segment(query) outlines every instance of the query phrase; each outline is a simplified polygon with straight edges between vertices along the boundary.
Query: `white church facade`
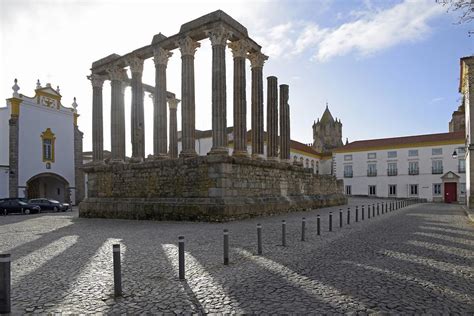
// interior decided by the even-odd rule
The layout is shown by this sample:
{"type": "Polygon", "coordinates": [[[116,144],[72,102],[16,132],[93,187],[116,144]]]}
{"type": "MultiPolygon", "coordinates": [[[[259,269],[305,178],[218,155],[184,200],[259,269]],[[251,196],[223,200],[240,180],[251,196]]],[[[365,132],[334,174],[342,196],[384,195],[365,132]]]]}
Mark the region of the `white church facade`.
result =
{"type": "Polygon", "coordinates": [[[53,89],[49,83],[44,87],[37,83],[34,96],[30,97],[18,93],[19,89],[16,79],[12,97],[6,100],[6,107],[0,107],[0,197],[38,198],[42,197],[75,204],[82,200],[84,193],[84,185],[83,174],[80,168],[82,164],[82,132],[78,129],[77,122],[78,117],[76,100],[70,108],[62,105],[59,88],[53,89]]]}

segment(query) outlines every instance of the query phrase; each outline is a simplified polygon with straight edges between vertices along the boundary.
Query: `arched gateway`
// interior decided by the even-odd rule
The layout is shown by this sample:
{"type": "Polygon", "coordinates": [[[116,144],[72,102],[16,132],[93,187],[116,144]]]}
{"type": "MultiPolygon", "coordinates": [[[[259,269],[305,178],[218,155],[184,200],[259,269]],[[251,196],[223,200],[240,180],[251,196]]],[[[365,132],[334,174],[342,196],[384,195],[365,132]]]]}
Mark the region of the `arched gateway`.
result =
{"type": "Polygon", "coordinates": [[[27,199],[40,198],[47,198],[57,200],[61,202],[70,202],[70,195],[69,184],[67,180],[61,176],[57,174],[53,173],[41,173],[30,178],[27,182],[27,199]]]}

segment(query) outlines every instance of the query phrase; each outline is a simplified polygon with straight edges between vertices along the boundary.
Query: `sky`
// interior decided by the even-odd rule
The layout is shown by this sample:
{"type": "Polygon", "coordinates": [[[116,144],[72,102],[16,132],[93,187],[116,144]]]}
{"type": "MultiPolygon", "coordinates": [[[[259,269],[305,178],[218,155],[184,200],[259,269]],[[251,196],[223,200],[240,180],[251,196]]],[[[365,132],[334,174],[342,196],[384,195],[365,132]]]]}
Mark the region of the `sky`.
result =
{"type": "MultiPolygon", "coordinates": [[[[327,102],[334,117],[341,119],[343,126],[343,139],[357,140],[431,133],[447,132],[451,113],[460,105],[459,82],[459,58],[474,54],[474,37],[468,37],[468,31],[474,29],[474,24],[457,24],[459,13],[449,12],[433,0],[308,0],[269,1],[257,0],[227,1],[65,0],[0,0],[0,98],[11,98],[13,81],[17,77],[20,93],[33,97],[37,79],[44,87],[48,82],[54,87],[59,86],[63,105],[68,106],[77,98],[80,128],[84,133],[84,150],[92,150],[92,86],[86,77],[90,72],[92,62],[114,53],[121,55],[150,44],[154,35],[160,32],[167,36],[177,34],[182,24],[216,10],[221,9],[245,26],[251,38],[262,46],[262,52],[270,57],[263,68],[264,87],[268,76],[278,76],[278,84],[290,84],[291,138],[306,143],[312,143],[312,124],[323,112],[327,102]]],[[[196,93],[196,129],[211,129],[211,48],[209,40],[203,40],[195,55],[196,93]]],[[[176,50],[170,59],[167,71],[167,90],[181,96],[181,54],[176,50]]],[[[104,85],[104,148],[110,150],[110,84],[106,81],[104,85]]],[[[232,53],[227,49],[226,58],[227,86],[227,125],[232,127],[232,53]]],[[[145,94],[146,155],[152,153],[152,100],[145,94]]],[[[127,122],[127,154],[131,153],[130,132],[130,115],[131,93],[128,88],[125,95],[127,122]]],[[[154,63],[151,59],[145,61],[143,82],[154,85],[154,63]]],[[[247,61],[248,128],[250,128],[250,65],[247,61]]],[[[178,107],[178,129],[182,125],[178,107]]]]}

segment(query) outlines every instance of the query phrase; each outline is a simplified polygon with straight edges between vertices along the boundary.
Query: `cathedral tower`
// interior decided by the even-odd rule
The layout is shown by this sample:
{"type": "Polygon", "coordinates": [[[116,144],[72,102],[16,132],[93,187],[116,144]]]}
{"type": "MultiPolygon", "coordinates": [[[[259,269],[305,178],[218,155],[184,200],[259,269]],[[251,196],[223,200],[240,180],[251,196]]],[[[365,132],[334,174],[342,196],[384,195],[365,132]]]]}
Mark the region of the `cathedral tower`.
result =
{"type": "Polygon", "coordinates": [[[321,121],[318,117],[318,121],[313,123],[313,147],[316,151],[321,152],[330,152],[334,149],[343,146],[342,137],[342,124],[340,120],[334,119],[328,108],[328,104],[326,102],[326,108],[321,118],[321,121]]]}

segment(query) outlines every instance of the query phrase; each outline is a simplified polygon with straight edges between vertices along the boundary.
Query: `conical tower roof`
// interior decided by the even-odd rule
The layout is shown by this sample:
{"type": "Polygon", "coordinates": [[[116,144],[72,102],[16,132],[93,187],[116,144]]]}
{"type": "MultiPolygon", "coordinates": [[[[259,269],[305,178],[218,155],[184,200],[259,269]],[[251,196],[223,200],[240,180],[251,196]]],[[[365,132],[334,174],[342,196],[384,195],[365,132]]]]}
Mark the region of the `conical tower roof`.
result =
{"type": "Polygon", "coordinates": [[[334,119],[328,108],[328,104],[326,102],[326,108],[321,119],[321,123],[325,125],[330,123],[334,123],[334,119]]]}

